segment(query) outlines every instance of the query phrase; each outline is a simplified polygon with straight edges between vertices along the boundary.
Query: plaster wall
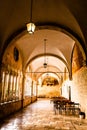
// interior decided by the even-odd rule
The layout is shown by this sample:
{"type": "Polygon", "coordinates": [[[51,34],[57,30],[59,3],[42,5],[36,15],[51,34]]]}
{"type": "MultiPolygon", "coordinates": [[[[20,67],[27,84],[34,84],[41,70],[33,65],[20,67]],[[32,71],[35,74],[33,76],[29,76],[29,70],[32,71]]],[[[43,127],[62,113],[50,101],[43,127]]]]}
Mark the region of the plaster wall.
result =
{"type": "Polygon", "coordinates": [[[61,95],[61,90],[60,85],[52,86],[48,86],[44,85],[42,88],[42,86],[38,86],[38,97],[47,97],[47,98],[59,96],[61,95]]]}

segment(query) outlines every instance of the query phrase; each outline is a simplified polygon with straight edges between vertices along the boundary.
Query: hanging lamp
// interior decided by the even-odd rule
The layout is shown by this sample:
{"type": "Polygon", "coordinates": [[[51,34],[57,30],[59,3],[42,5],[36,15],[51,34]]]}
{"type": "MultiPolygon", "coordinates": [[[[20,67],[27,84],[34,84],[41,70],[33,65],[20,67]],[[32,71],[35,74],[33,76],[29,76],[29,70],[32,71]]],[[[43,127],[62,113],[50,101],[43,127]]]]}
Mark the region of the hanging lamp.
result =
{"type": "Polygon", "coordinates": [[[47,68],[46,57],[46,43],[47,39],[44,39],[44,63],[43,64],[44,68],[47,68]]]}
{"type": "Polygon", "coordinates": [[[27,24],[26,27],[27,25],[27,30],[29,34],[33,34],[35,30],[35,25],[32,21],[32,10],[33,0],[31,0],[30,3],[30,23],[27,24]]]}

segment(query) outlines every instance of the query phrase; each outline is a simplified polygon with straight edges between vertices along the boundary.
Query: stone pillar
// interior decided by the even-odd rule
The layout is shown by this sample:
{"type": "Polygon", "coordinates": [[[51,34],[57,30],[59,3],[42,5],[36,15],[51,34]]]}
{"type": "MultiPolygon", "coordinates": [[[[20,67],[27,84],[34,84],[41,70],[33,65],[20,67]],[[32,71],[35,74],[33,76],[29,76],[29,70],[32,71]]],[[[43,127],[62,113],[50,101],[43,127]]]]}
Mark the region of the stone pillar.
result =
{"type": "MultiPolygon", "coordinates": [[[[2,72],[0,67],[0,102],[1,102],[1,97],[2,97],[2,72]]],[[[0,66],[1,67],[1,66],[0,66]]]]}
{"type": "Polygon", "coordinates": [[[22,84],[22,99],[26,98],[25,97],[24,93],[25,89],[25,75],[23,75],[22,84]]]}
{"type": "Polygon", "coordinates": [[[34,88],[35,96],[37,96],[37,85],[35,81],[34,83],[34,88]]]}
{"type": "Polygon", "coordinates": [[[9,71],[9,75],[8,84],[8,102],[10,99],[10,95],[11,97],[10,92],[11,79],[11,73],[9,71]]]}
{"type": "Polygon", "coordinates": [[[12,99],[14,99],[13,97],[14,95],[14,91],[13,93],[14,89],[14,74],[13,76],[12,87],[12,99]]]}
{"type": "Polygon", "coordinates": [[[32,80],[31,89],[31,98],[33,95],[33,82],[32,80]]]}
{"type": "Polygon", "coordinates": [[[14,94],[15,90],[14,92],[15,88],[15,73],[13,71],[13,77],[12,90],[12,97],[14,101],[15,99],[15,92],[14,94]]]}
{"type": "Polygon", "coordinates": [[[6,75],[4,71],[2,73],[2,87],[0,88],[2,88],[1,101],[2,102],[4,102],[4,94],[5,88],[4,90],[5,86],[5,83],[6,75]]]}
{"type": "Polygon", "coordinates": [[[66,66],[64,69],[64,77],[63,75],[64,78],[62,79],[66,80],[66,66]]]}
{"type": "Polygon", "coordinates": [[[69,99],[71,102],[71,87],[69,85],[69,99]]]}
{"type": "Polygon", "coordinates": [[[60,93],[62,96],[62,87],[60,87],[60,93]]]}
{"type": "Polygon", "coordinates": [[[24,73],[22,76],[21,72],[19,73],[18,74],[18,83],[19,89],[19,93],[20,97],[19,95],[20,99],[20,100],[24,99],[24,87],[25,77],[24,73]]]}
{"type": "Polygon", "coordinates": [[[61,79],[60,83],[62,86],[63,81],[63,77],[61,75],[61,77],[60,81],[61,79]]]}
{"type": "Polygon", "coordinates": [[[25,75],[23,73],[22,84],[22,109],[24,106],[24,100],[25,98],[24,91],[25,87],[24,89],[25,85],[25,75]]]}
{"type": "Polygon", "coordinates": [[[19,100],[19,95],[20,97],[19,92],[19,86],[20,88],[19,83],[19,77],[17,73],[17,86],[16,84],[17,88],[17,95],[19,100]]]}
{"type": "Polygon", "coordinates": [[[36,85],[36,98],[38,94],[38,82],[36,85]]]}
{"type": "Polygon", "coordinates": [[[15,81],[15,99],[18,99],[16,98],[17,96],[17,73],[15,76],[16,80],[15,81]]]}
{"type": "Polygon", "coordinates": [[[18,96],[19,94],[19,99],[23,98],[22,97],[21,94],[20,83],[20,75],[18,73],[18,86],[19,92],[18,96]]]}
{"type": "Polygon", "coordinates": [[[7,71],[6,76],[5,84],[4,93],[4,100],[7,101],[8,101],[8,89],[9,77],[9,73],[7,71]]]}
{"type": "Polygon", "coordinates": [[[13,72],[11,75],[11,79],[10,88],[11,93],[10,96],[12,101],[13,97],[13,72]]]}

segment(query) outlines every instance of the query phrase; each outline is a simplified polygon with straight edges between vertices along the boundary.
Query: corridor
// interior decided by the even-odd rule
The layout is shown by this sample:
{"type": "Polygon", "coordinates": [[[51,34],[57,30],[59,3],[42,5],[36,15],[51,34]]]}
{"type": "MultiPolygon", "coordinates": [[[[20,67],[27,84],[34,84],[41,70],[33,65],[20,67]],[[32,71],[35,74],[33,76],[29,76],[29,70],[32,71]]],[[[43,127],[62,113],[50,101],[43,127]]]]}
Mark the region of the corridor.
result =
{"type": "Polygon", "coordinates": [[[53,103],[51,103],[49,99],[38,99],[37,102],[35,102],[26,107],[22,110],[18,112],[14,113],[16,114],[11,115],[5,119],[1,121],[0,126],[0,130],[87,130],[87,120],[85,119],[80,120],[78,117],[70,116],[61,115],[57,114],[55,115],[54,111],[53,110],[53,103]]]}

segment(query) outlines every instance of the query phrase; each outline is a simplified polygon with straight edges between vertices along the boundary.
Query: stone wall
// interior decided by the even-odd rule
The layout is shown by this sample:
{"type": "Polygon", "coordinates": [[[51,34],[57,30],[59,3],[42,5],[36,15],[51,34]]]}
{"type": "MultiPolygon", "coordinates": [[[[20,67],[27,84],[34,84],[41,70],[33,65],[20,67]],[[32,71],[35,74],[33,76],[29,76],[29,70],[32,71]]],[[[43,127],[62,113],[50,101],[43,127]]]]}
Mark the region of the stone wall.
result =
{"type": "MultiPolygon", "coordinates": [[[[11,67],[14,69],[18,70],[22,70],[22,58],[20,52],[21,51],[17,48],[18,47],[13,44],[10,44],[5,51],[3,56],[2,63],[6,65],[6,66],[10,65],[8,66],[11,67]],[[15,52],[15,47],[18,52],[18,55],[17,53],[16,55],[17,52],[15,52]]],[[[7,69],[8,69],[8,68],[7,67],[7,69]]]]}
{"type": "Polygon", "coordinates": [[[80,105],[81,111],[85,112],[86,116],[87,119],[87,67],[81,67],[74,75],[73,73],[73,77],[72,81],[67,80],[67,81],[63,83],[63,90],[62,88],[63,92],[62,94],[64,94],[62,95],[68,98],[69,96],[68,86],[72,87],[71,88],[71,99],[72,101],[80,103],[80,105]]]}
{"type": "Polygon", "coordinates": [[[86,117],[87,119],[87,67],[83,67],[73,75],[72,88],[71,89],[72,95],[71,96],[72,100],[73,100],[80,103],[81,107],[81,109],[84,113],[85,111],[86,117]]]}
{"type": "Polygon", "coordinates": [[[32,101],[31,102],[31,97],[26,97],[23,101],[23,107],[25,107],[31,103],[32,101]]]}
{"type": "Polygon", "coordinates": [[[16,112],[24,107],[25,107],[30,104],[37,100],[37,97],[35,96],[32,97],[34,98],[28,97],[27,97],[23,100],[11,102],[5,103],[1,105],[0,106],[0,119],[1,119],[8,116],[9,115],[14,113],[15,112],[16,112]]]}
{"type": "Polygon", "coordinates": [[[5,117],[11,114],[12,113],[13,113],[21,109],[22,103],[21,101],[18,101],[14,102],[5,103],[2,105],[0,105],[0,119],[5,117]]]}
{"type": "Polygon", "coordinates": [[[36,96],[32,96],[31,99],[31,101],[32,103],[36,101],[37,99],[37,97],[36,96]]]}

